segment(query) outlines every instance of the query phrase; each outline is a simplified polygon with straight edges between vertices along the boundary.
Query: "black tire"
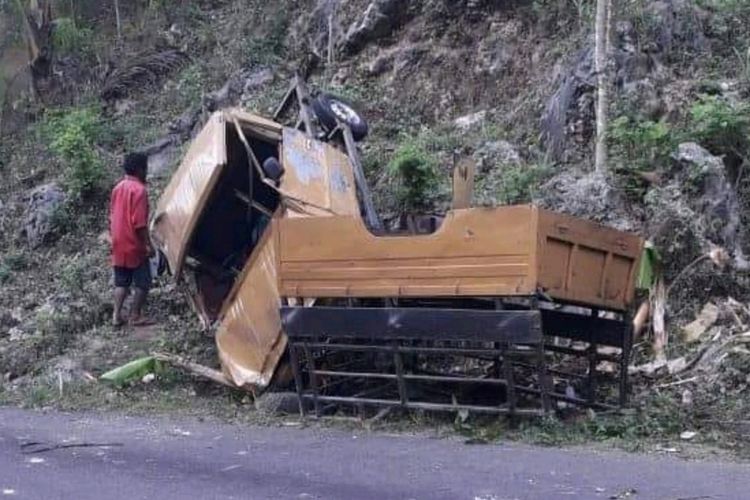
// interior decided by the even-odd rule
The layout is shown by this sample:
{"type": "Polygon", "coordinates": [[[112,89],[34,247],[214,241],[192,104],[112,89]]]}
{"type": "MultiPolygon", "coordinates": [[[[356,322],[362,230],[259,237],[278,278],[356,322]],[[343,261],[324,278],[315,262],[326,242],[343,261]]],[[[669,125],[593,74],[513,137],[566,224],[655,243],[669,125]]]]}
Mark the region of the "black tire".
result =
{"type": "Polygon", "coordinates": [[[369,129],[368,123],[352,104],[345,100],[336,96],[324,93],[320,93],[312,102],[312,107],[321,125],[329,131],[331,131],[335,129],[339,121],[348,125],[352,132],[353,137],[355,141],[361,141],[368,135],[369,129]]]}
{"type": "Polygon", "coordinates": [[[275,182],[279,182],[284,174],[284,169],[278,160],[274,157],[269,157],[264,161],[262,165],[262,169],[266,177],[275,182]]]}

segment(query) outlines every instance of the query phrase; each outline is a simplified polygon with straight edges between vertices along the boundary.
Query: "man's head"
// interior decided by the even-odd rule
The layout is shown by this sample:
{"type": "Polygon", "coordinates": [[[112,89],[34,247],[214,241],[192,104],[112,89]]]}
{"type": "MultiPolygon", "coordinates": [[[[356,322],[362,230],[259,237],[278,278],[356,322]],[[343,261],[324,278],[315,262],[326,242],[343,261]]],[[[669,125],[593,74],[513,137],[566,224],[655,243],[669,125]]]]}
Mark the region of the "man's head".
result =
{"type": "Polygon", "coordinates": [[[123,164],[123,168],[126,174],[132,176],[136,177],[143,181],[146,180],[148,165],[148,157],[144,153],[136,152],[135,153],[131,153],[125,156],[123,164]]]}

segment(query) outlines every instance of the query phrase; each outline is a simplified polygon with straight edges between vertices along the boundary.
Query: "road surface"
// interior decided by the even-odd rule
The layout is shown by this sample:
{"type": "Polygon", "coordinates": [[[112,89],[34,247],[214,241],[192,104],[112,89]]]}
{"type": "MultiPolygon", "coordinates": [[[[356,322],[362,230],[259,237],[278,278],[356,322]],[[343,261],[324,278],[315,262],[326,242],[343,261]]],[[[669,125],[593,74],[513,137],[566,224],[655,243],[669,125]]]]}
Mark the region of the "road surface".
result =
{"type": "Polygon", "coordinates": [[[750,499],[750,465],[726,463],[688,462],[662,456],[643,456],[621,453],[539,448],[517,444],[467,445],[458,440],[376,434],[315,428],[247,427],[168,418],[143,419],[108,415],[44,413],[0,408],[0,500],[6,499],[157,499],[161,500],[192,499],[465,499],[469,500],[550,499],[750,499]]]}

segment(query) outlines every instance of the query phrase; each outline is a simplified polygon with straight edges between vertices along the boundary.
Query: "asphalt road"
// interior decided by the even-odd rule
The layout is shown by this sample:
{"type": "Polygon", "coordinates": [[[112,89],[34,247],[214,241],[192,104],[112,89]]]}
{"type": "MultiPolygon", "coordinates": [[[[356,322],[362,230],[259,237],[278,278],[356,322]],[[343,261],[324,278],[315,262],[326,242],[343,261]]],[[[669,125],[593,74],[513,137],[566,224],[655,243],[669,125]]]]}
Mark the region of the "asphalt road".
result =
{"type": "Polygon", "coordinates": [[[457,440],[361,433],[324,429],[244,427],[188,420],[131,418],[106,415],[42,413],[0,408],[0,499],[181,499],[464,499],[471,500],[538,499],[744,499],[750,498],[750,466],[730,463],[688,462],[662,456],[642,456],[619,453],[539,448],[515,444],[489,445],[467,445],[457,440]],[[83,444],[112,446],[62,447],[83,444]]]}

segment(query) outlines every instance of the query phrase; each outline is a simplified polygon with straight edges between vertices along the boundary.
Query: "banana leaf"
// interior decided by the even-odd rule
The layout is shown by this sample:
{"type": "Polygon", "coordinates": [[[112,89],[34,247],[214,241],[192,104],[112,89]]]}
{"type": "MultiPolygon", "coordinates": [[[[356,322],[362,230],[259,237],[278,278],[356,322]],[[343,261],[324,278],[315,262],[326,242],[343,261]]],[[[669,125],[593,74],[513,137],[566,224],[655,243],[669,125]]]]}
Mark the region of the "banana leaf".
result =
{"type": "Polygon", "coordinates": [[[100,376],[100,379],[114,384],[118,386],[121,386],[133,380],[138,380],[150,373],[155,373],[159,371],[159,363],[152,355],[134,360],[112,370],[100,376]]]}
{"type": "Polygon", "coordinates": [[[650,290],[654,285],[660,263],[660,257],[658,252],[651,243],[647,243],[644,247],[640,262],[640,266],[636,286],[639,290],[650,290]]]}

